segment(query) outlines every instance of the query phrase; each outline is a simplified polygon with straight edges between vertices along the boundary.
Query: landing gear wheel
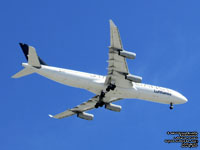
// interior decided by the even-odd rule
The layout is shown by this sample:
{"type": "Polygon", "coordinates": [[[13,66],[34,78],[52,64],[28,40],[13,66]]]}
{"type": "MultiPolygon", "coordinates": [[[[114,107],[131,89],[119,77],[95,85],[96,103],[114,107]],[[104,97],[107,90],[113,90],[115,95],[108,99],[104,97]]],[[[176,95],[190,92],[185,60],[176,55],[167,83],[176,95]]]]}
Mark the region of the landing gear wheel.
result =
{"type": "Polygon", "coordinates": [[[107,92],[111,91],[110,90],[109,85],[106,89],[107,92]]]}
{"type": "Polygon", "coordinates": [[[95,108],[101,107],[105,104],[102,100],[105,96],[105,92],[104,94],[103,90],[99,96],[99,101],[95,104],[95,108]]]}
{"type": "Polygon", "coordinates": [[[104,103],[105,102],[101,102],[99,106],[102,107],[103,107],[104,103]]]}
{"type": "Polygon", "coordinates": [[[109,90],[114,90],[116,87],[116,85],[112,84],[108,85],[108,87],[106,89],[107,92],[111,91],[109,90]]]}
{"type": "Polygon", "coordinates": [[[173,103],[170,103],[170,108],[172,111],[173,107],[173,103]]]}
{"type": "Polygon", "coordinates": [[[102,101],[100,101],[96,103],[95,108],[102,107],[103,107],[105,103],[102,101]]]}
{"type": "Polygon", "coordinates": [[[114,90],[116,87],[116,85],[112,84],[111,89],[112,90],[114,90]]]}
{"type": "Polygon", "coordinates": [[[95,108],[98,108],[99,107],[97,103],[96,102],[95,108]]]}
{"type": "Polygon", "coordinates": [[[102,91],[99,97],[99,101],[101,101],[102,98],[105,97],[105,93],[102,91]]]}

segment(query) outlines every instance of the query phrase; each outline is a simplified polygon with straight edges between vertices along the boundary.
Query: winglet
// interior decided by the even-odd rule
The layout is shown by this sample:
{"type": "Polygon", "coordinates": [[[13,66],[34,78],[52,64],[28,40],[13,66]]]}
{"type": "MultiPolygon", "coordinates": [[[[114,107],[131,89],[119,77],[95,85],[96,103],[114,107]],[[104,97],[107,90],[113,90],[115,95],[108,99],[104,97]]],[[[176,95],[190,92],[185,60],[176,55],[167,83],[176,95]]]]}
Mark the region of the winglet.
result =
{"type": "Polygon", "coordinates": [[[50,114],[48,115],[50,118],[54,118],[54,116],[50,114]]]}
{"type": "Polygon", "coordinates": [[[109,23],[110,21],[110,26],[112,26],[116,27],[116,26],[112,20],[110,18],[109,23]]]}

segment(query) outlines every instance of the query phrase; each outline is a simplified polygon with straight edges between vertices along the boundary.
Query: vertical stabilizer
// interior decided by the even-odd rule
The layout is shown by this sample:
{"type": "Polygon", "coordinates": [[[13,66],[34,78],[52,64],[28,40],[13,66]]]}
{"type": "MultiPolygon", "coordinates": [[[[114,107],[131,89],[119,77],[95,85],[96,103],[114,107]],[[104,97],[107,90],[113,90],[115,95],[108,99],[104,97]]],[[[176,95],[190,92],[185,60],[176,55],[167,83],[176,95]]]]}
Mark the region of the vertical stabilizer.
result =
{"type": "MultiPolygon", "coordinates": [[[[31,52],[35,51],[36,54],[35,48],[26,44],[20,43],[19,44],[28,62],[29,56],[29,50],[33,51],[31,52]]],[[[40,64],[43,65],[47,65],[38,55],[37,58],[38,56],[37,60],[38,59],[40,64]]]]}
{"type": "Polygon", "coordinates": [[[36,52],[34,47],[30,46],[29,45],[28,58],[28,64],[34,67],[40,68],[41,66],[36,52]]]}
{"type": "MultiPolygon", "coordinates": [[[[27,60],[29,65],[38,69],[41,68],[41,65],[47,65],[37,54],[35,48],[26,44],[20,43],[19,44],[27,60]]],[[[35,69],[28,67],[26,69],[26,67],[11,77],[14,78],[19,78],[33,73],[36,71],[34,71],[35,69]]]]}

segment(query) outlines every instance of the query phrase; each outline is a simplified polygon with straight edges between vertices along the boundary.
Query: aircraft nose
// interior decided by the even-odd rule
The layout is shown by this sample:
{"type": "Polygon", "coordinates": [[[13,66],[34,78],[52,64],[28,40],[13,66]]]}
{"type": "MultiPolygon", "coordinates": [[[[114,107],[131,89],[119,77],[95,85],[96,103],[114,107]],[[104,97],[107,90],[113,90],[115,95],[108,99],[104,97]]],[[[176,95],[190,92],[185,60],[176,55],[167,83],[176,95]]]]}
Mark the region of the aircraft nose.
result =
{"type": "Polygon", "coordinates": [[[180,103],[186,103],[188,101],[187,98],[178,92],[175,92],[175,96],[179,102],[180,103]]]}
{"type": "Polygon", "coordinates": [[[183,102],[184,100],[184,104],[185,103],[188,101],[186,97],[182,95],[181,94],[180,98],[183,102]]]}

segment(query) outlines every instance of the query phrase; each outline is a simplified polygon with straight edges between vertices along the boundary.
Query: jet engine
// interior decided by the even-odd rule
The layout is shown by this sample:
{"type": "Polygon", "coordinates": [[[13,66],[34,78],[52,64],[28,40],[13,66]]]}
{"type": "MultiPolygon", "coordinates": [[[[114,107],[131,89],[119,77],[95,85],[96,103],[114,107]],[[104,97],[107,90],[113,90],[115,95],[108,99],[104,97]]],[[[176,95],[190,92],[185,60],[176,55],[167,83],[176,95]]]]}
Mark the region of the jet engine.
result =
{"type": "Polygon", "coordinates": [[[135,53],[130,52],[123,50],[121,51],[119,51],[119,55],[125,57],[129,59],[135,59],[136,55],[135,53]]]}
{"type": "Polygon", "coordinates": [[[110,103],[106,104],[105,103],[105,108],[116,112],[120,112],[122,107],[119,105],[117,105],[110,103]]]}
{"type": "Polygon", "coordinates": [[[142,81],[142,77],[134,75],[129,74],[125,76],[125,79],[138,83],[141,83],[142,81]]]}
{"type": "Polygon", "coordinates": [[[94,116],[95,115],[83,112],[81,112],[77,114],[77,117],[87,120],[93,120],[94,116]]]}

